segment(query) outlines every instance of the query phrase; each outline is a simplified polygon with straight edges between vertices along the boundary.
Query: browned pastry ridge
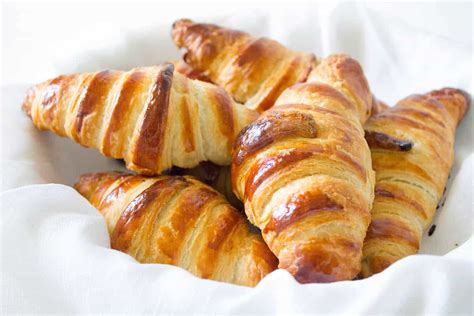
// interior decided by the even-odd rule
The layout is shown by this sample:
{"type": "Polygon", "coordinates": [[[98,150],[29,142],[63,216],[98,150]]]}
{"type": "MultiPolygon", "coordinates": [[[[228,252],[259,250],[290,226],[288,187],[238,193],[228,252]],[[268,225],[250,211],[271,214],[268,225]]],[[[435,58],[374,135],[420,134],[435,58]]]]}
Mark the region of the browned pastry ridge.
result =
{"type": "Polygon", "coordinates": [[[238,132],[256,118],[257,114],[244,106],[234,102],[222,88],[203,82],[189,79],[175,70],[173,64],[165,63],[158,66],[135,68],[127,72],[108,70],[92,73],[65,75],[49,80],[33,87],[29,90],[22,107],[39,129],[52,131],[61,136],[67,136],[83,146],[97,148],[106,156],[125,159],[128,169],[145,174],[157,174],[173,166],[188,168],[195,167],[199,162],[208,160],[220,165],[230,165],[232,145],[238,132]]]}
{"type": "Polygon", "coordinates": [[[277,42],[267,38],[256,38],[246,33],[221,27],[211,24],[196,23],[187,19],[177,20],[173,25],[172,36],[176,45],[185,51],[184,60],[193,68],[207,76],[215,83],[224,88],[232,95],[237,102],[244,103],[250,108],[259,111],[265,110],[273,106],[275,101],[284,90],[296,83],[304,82],[316,63],[315,55],[292,51],[277,42]]]}
{"type": "Polygon", "coordinates": [[[241,213],[229,205],[218,192],[191,177],[171,176],[148,177],[128,175],[115,172],[85,174],[74,187],[101,212],[105,219],[111,238],[111,247],[133,256],[140,263],[161,263],[179,266],[199,277],[248,286],[254,286],[267,274],[276,269],[277,261],[259,234],[252,231],[241,213]]]}
{"type": "Polygon", "coordinates": [[[364,277],[380,272],[399,259],[418,252],[423,232],[431,223],[438,203],[443,193],[453,161],[453,151],[455,130],[468,108],[470,101],[469,94],[457,89],[446,88],[421,95],[412,95],[402,100],[394,107],[385,110],[371,118],[365,126],[366,138],[371,149],[373,166],[376,173],[375,197],[372,212],[372,220],[369,227],[363,251],[362,273],[364,277]]]}
{"type": "MultiPolygon", "coordinates": [[[[184,51],[184,58],[187,63],[183,62],[179,67],[184,74],[207,81],[211,81],[225,88],[234,98],[237,102],[244,103],[248,107],[261,112],[273,106],[279,95],[287,88],[294,84],[307,81],[309,72],[316,67],[318,61],[315,55],[292,51],[274,40],[266,38],[256,38],[244,32],[230,29],[211,24],[196,23],[188,19],[180,19],[173,24],[172,35],[175,44],[184,51]]],[[[387,105],[373,97],[372,110],[373,115],[388,107],[387,105]]]]}
{"type": "Polygon", "coordinates": [[[362,70],[354,60],[345,55],[334,55],[322,60],[310,76],[315,82],[296,85],[286,90],[278,99],[274,107],[264,113],[240,133],[234,146],[232,165],[232,182],[235,194],[244,201],[246,214],[251,222],[260,228],[264,239],[279,260],[279,267],[288,270],[299,282],[327,282],[353,279],[360,272],[363,243],[369,223],[374,191],[374,175],[371,165],[370,150],[364,138],[363,124],[370,113],[372,97],[362,70]]]}

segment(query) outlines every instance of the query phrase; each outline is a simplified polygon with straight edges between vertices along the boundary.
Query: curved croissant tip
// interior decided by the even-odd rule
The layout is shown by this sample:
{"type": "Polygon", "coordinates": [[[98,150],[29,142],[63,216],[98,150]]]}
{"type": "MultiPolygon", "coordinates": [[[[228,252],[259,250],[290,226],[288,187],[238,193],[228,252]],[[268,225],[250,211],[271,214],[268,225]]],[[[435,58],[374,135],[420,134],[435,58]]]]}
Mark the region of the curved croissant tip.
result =
{"type": "Polygon", "coordinates": [[[454,89],[459,93],[465,98],[466,104],[469,109],[471,102],[471,96],[468,92],[461,89],[454,89]]]}
{"type": "Polygon", "coordinates": [[[176,20],[172,25],[173,30],[174,29],[182,26],[186,26],[190,25],[194,23],[192,20],[185,18],[184,18],[176,20]]]}
{"type": "Polygon", "coordinates": [[[184,38],[188,27],[194,24],[193,20],[187,19],[179,19],[174,22],[172,26],[171,35],[173,40],[178,47],[184,46],[183,45],[184,38]]]}
{"type": "Polygon", "coordinates": [[[78,191],[82,195],[86,198],[89,199],[92,194],[102,185],[102,183],[106,182],[110,180],[114,180],[121,176],[126,175],[126,173],[116,171],[114,172],[109,172],[87,173],[81,175],[78,182],[74,184],[74,189],[78,191]]]}
{"type": "Polygon", "coordinates": [[[31,116],[31,109],[33,101],[35,97],[35,87],[30,87],[27,91],[22,104],[22,109],[30,118],[31,116]]]}
{"type": "Polygon", "coordinates": [[[464,98],[467,105],[469,105],[471,101],[471,97],[469,93],[461,89],[448,87],[447,87],[432,91],[429,93],[431,96],[438,97],[445,97],[449,96],[460,95],[464,98]]]}
{"type": "Polygon", "coordinates": [[[458,117],[458,122],[462,120],[466,112],[469,110],[471,102],[471,97],[469,93],[461,89],[455,88],[446,87],[441,89],[432,91],[427,94],[430,96],[436,98],[446,98],[448,97],[455,98],[456,96],[461,97],[464,99],[464,103],[460,105],[462,109],[461,108],[461,113],[459,119],[458,117]]]}

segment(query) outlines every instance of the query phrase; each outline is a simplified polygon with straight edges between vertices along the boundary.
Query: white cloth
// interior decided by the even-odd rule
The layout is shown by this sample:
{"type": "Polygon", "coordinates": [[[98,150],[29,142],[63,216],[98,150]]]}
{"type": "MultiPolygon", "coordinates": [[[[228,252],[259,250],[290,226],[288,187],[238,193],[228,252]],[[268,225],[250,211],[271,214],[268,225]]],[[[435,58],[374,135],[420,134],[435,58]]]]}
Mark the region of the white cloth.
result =
{"type": "MultiPolygon", "coordinates": [[[[122,169],[121,163],[103,157],[94,150],[82,148],[71,141],[36,129],[20,109],[21,100],[27,85],[10,84],[2,86],[0,131],[1,135],[1,267],[1,312],[6,314],[23,312],[38,313],[228,313],[257,314],[335,313],[358,314],[376,313],[391,314],[427,313],[472,314],[473,302],[472,182],[473,176],[472,109],[457,132],[455,161],[444,207],[439,210],[434,220],[437,228],[432,236],[424,235],[421,254],[401,260],[382,273],[365,280],[320,284],[299,285],[287,272],[279,270],[269,275],[254,289],[199,279],[176,267],[152,264],[138,264],[131,257],[111,249],[104,221],[95,209],[70,187],[84,172],[122,169]]],[[[312,51],[321,56],[340,51],[347,52],[361,60],[374,93],[381,99],[391,103],[409,94],[446,86],[463,88],[472,93],[472,38],[466,41],[437,30],[435,23],[457,27],[460,23],[450,7],[440,5],[439,10],[426,10],[423,4],[413,7],[426,22],[422,25],[396,17],[406,6],[395,8],[345,3],[334,5],[311,5],[253,11],[236,10],[213,17],[196,8],[196,16],[187,8],[187,17],[218,23],[274,38],[295,49],[312,51]]],[[[155,10],[168,12],[168,16],[140,29],[125,26],[135,21],[140,25],[139,17],[121,22],[114,19],[115,26],[90,32],[90,38],[75,38],[82,48],[74,54],[57,46],[57,58],[54,62],[47,60],[44,65],[54,65],[55,74],[112,67],[122,69],[140,65],[146,65],[178,57],[169,35],[171,21],[184,15],[177,10],[167,11],[158,5],[155,10]]],[[[21,77],[19,82],[30,83],[31,78],[52,76],[51,67],[38,74],[31,66],[32,77],[21,77]]],[[[88,26],[88,16],[79,13],[94,9],[92,5],[83,5],[77,13],[88,26]]],[[[9,20],[23,16],[10,7],[9,20]]],[[[51,6],[42,9],[47,16],[57,9],[51,6]]],[[[470,11],[472,7],[467,3],[460,11],[470,11]]],[[[139,12],[139,8],[132,6],[130,12],[139,12]]],[[[150,16],[150,8],[148,4],[145,15],[150,16]]],[[[101,15],[95,11],[93,18],[101,15]]]]}

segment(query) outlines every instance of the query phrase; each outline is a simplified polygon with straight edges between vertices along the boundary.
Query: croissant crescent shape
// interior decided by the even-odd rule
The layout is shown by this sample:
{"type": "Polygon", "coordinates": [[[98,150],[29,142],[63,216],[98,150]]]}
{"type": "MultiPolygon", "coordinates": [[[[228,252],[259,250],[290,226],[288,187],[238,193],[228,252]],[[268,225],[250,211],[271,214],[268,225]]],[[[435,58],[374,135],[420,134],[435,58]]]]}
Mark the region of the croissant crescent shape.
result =
{"type": "Polygon", "coordinates": [[[467,110],[470,102],[469,94],[457,89],[445,88],[420,95],[412,95],[399,102],[395,107],[387,109],[372,117],[365,126],[366,138],[371,149],[373,166],[376,173],[375,197],[372,212],[372,219],[363,248],[362,274],[366,277],[383,270],[399,259],[418,252],[423,232],[431,223],[438,203],[443,193],[453,161],[453,150],[455,129],[467,110]]]}
{"type": "Polygon", "coordinates": [[[204,73],[215,83],[225,88],[234,98],[237,102],[244,103],[250,108],[260,111],[270,108],[281,93],[288,87],[300,82],[304,82],[312,68],[316,65],[315,55],[292,51],[277,42],[267,38],[256,38],[246,33],[221,27],[211,24],[196,23],[187,19],[180,19],[173,24],[172,35],[175,44],[185,51],[184,59],[193,68],[204,73]]]}
{"type": "Polygon", "coordinates": [[[248,286],[254,286],[267,274],[276,268],[277,261],[258,233],[253,232],[241,214],[227,203],[223,197],[213,189],[191,177],[169,176],[149,177],[128,175],[114,172],[85,174],[74,187],[101,212],[105,219],[111,238],[112,248],[122,251],[132,256],[142,263],[161,263],[179,266],[199,277],[248,286]]]}
{"type": "Polygon", "coordinates": [[[65,75],[47,81],[33,87],[29,90],[23,104],[23,108],[38,128],[45,130],[50,130],[61,136],[67,136],[84,146],[99,149],[104,155],[125,160],[129,169],[143,174],[158,174],[174,165],[185,168],[195,167],[200,161],[209,160],[219,165],[230,165],[232,144],[238,132],[256,118],[256,113],[242,105],[235,103],[222,88],[203,82],[189,79],[175,71],[172,64],[166,63],[158,66],[136,68],[127,72],[108,70],[92,73],[65,75]]]}
{"type": "Polygon", "coordinates": [[[373,198],[374,176],[371,166],[370,150],[365,140],[362,124],[372,104],[368,101],[364,109],[355,103],[364,104],[363,100],[370,100],[371,95],[361,69],[359,73],[342,85],[338,77],[339,71],[347,67],[353,71],[353,60],[344,55],[331,56],[328,63],[322,62],[319,74],[328,71],[326,83],[310,83],[298,84],[286,90],[279,98],[273,108],[263,113],[258,119],[243,130],[238,137],[234,149],[232,164],[232,182],[235,194],[244,201],[246,213],[250,221],[261,229],[264,239],[279,260],[279,267],[286,269],[300,282],[326,282],[354,279],[361,269],[362,246],[370,219],[370,210],[373,198]],[[365,82],[350,86],[356,77],[365,82]]]}

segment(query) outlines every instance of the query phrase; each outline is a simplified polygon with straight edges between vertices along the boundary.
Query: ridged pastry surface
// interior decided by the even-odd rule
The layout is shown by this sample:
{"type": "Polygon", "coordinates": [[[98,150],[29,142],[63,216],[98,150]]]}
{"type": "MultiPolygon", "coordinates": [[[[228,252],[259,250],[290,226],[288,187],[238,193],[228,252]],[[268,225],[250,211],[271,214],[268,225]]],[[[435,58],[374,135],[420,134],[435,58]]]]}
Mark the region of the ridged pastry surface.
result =
{"type": "Polygon", "coordinates": [[[376,173],[375,199],[372,211],[372,220],[369,227],[363,251],[362,274],[366,277],[382,271],[397,260],[418,252],[423,232],[427,229],[433,218],[436,208],[445,188],[453,161],[453,152],[456,127],[468,109],[470,99],[466,92],[456,89],[445,88],[420,95],[412,95],[402,100],[392,108],[386,109],[371,118],[365,126],[367,141],[371,149],[373,166],[376,173]]]}
{"type": "Polygon", "coordinates": [[[277,260],[267,247],[260,235],[252,230],[240,212],[228,204],[220,194],[208,186],[191,177],[172,176],[148,177],[111,172],[85,174],[74,187],[97,208],[105,218],[111,238],[111,246],[132,256],[142,263],[158,263],[175,265],[183,268],[199,277],[248,286],[254,286],[267,274],[276,268],[277,260]]]}
{"type": "Polygon", "coordinates": [[[284,90],[296,83],[305,81],[309,73],[316,66],[316,59],[314,55],[290,50],[277,42],[267,38],[255,38],[247,33],[221,27],[213,24],[197,23],[187,19],[180,19],[173,24],[172,36],[175,44],[185,52],[184,59],[192,68],[202,72],[217,84],[225,88],[238,102],[246,104],[250,108],[259,111],[265,110],[273,106],[275,101],[284,90]]]}
{"type": "Polygon", "coordinates": [[[232,144],[238,132],[256,118],[256,113],[242,105],[235,103],[222,88],[203,82],[189,79],[175,71],[172,64],[163,64],[158,66],[135,68],[127,72],[108,70],[92,73],[63,75],[35,86],[29,90],[23,104],[23,108],[38,128],[45,130],[50,130],[61,136],[66,136],[87,147],[97,148],[106,156],[125,159],[128,169],[145,174],[157,174],[173,166],[188,168],[197,166],[199,162],[208,160],[220,165],[230,165],[232,144]]]}
{"type": "MultiPolygon", "coordinates": [[[[235,194],[244,201],[246,213],[251,222],[260,228],[267,244],[279,259],[279,267],[286,269],[301,283],[328,282],[354,279],[361,269],[362,246],[370,219],[370,210],[373,198],[374,180],[369,149],[364,137],[362,125],[371,109],[371,95],[360,67],[360,73],[353,73],[342,85],[337,73],[348,65],[353,67],[353,60],[347,55],[338,55],[320,63],[319,75],[328,78],[325,83],[317,82],[298,84],[286,90],[279,98],[273,108],[265,112],[254,122],[241,132],[235,143],[232,164],[232,182],[235,194]],[[350,81],[358,78],[364,81],[353,86],[350,81]]],[[[312,80],[319,80],[315,74],[312,80]]]]}

